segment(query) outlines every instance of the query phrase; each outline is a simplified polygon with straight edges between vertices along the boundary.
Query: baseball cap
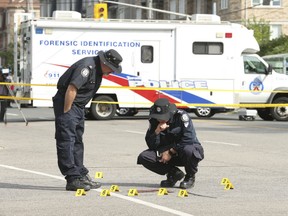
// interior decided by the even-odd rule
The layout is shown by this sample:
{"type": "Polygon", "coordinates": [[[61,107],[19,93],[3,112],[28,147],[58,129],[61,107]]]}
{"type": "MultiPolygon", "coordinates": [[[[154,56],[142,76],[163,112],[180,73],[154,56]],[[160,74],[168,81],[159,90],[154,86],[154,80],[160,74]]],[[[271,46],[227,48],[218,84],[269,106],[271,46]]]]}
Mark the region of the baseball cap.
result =
{"type": "Polygon", "coordinates": [[[162,120],[166,120],[167,122],[170,118],[172,112],[173,114],[177,109],[176,105],[175,104],[171,104],[167,98],[160,98],[156,100],[150,110],[150,114],[149,117],[152,118],[162,120]]]}
{"type": "Polygon", "coordinates": [[[99,56],[101,61],[110,68],[116,73],[120,73],[122,72],[122,68],[120,64],[121,64],[122,60],[123,60],[121,56],[116,50],[111,49],[105,52],[101,51],[98,52],[98,56],[99,56]]]}

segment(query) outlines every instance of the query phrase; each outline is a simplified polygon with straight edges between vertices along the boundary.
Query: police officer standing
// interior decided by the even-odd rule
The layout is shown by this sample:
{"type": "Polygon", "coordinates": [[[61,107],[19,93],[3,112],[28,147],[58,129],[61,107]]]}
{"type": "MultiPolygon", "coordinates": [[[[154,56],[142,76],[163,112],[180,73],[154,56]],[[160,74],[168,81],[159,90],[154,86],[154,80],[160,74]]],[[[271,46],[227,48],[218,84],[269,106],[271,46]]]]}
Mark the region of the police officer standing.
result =
{"type": "Polygon", "coordinates": [[[112,72],[121,73],[122,69],[121,65],[122,59],[121,55],[116,51],[112,49],[105,52],[100,51],[97,56],[83,58],[72,65],[60,78],[57,85],[58,90],[56,94],[53,98],[53,103],[55,118],[55,127],[56,131],[55,136],[57,149],[58,165],[61,172],[64,175],[67,182],[66,186],[66,190],[76,191],[78,189],[83,189],[87,191],[91,189],[99,188],[102,185],[98,182],[94,182],[88,174],[88,169],[83,165],[84,149],[83,139],[85,114],[84,112],[85,106],[93,97],[101,85],[102,77],[104,75],[108,75],[112,72]]]}
{"type": "Polygon", "coordinates": [[[160,182],[160,187],[173,187],[178,180],[185,179],[180,183],[180,188],[187,189],[193,187],[195,182],[195,175],[198,170],[198,164],[204,157],[204,151],[196,136],[195,130],[190,116],[184,111],[176,108],[175,104],[170,104],[167,98],[161,98],[156,100],[150,111],[149,120],[150,124],[146,134],[145,139],[149,149],[142,152],[138,157],[137,163],[142,165],[146,168],[158,174],[163,175],[167,174],[167,179],[160,182]],[[184,179],[184,174],[177,166],[184,166],[186,173],[186,175],[184,179]]]}
{"type": "MultiPolygon", "coordinates": [[[[3,98],[0,98],[0,122],[3,122],[4,121],[4,117],[7,110],[8,103],[7,99],[3,98]]],[[[0,86],[0,96],[7,96],[9,95],[9,91],[7,86],[2,84],[0,86]]],[[[2,69],[0,69],[0,82],[8,82],[6,75],[4,75],[2,69]]]]}

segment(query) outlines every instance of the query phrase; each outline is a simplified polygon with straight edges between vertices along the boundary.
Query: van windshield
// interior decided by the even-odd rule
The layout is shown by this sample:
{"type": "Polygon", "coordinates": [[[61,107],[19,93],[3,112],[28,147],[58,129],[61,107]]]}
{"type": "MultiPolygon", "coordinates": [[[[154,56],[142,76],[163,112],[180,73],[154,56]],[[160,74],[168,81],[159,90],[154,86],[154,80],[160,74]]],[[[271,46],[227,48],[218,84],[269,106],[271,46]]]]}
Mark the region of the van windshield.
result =
{"type": "Polygon", "coordinates": [[[244,64],[244,72],[247,74],[265,74],[266,72],[266,67],[264,63],[258,58],[255,56],[243,56],[244,64]]]}
{"type": "Polygon", "coordinates": [[[275,72],[279,73],[286,74],[288,75],[288,63],[286,58],[288,57],[263,57],[264,60],[272,66],[275,71],[275,72]]]}

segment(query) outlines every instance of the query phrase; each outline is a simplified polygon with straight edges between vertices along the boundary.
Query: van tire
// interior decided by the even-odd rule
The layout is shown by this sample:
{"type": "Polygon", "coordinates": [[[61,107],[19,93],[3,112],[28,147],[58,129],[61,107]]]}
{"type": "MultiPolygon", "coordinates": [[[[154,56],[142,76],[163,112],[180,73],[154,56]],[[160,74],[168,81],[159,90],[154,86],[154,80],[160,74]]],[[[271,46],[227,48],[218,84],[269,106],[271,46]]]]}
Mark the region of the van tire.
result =
{"type": "Polygon", "coordinates": [[[116,110],[116,114],[119,116],[134,116],[138,113],[138,109],[132,108],[120,108],[116,110]]]}
{"type": "MultiPolygon", "coordinates": [[[[90,109],[90,113],[92,118],[98,120],[107,120],[111,119],[115,116],[116,110],[116,104],[100,103],[91,103],[90,109]]],[[[93,98],[93,101],[108,101],[115,102],[112,97],[105,95],[101,95],[93,98]]]]}
{"type": "Polygon", "coordinates": [[[260,108],[262,109],[257,109],[257,113],[260,118],[266,121],[273,121],[274,119],[270,112],[270,110],[266,108],[260,108]]]}
{"type": "Polygon", "coordinates": [[[208,118],[214,116],[215,114],[214,110],[210,108],[206,107],[199,107],[195,109],[194,112],[197,117],[204,118],[208,118]]]}
{"type": "MultiPolygon", "coordinates": [[[[278,121],[288,121],[288,106],[283,106],[279,107],[274,107],[270,108],[270,111],[273,118],[278,121]]],[[[276,98],[273,102],[273,104],[288,104],[288,98],[286,97],[278,97],[280,98],[276,98]]]]}

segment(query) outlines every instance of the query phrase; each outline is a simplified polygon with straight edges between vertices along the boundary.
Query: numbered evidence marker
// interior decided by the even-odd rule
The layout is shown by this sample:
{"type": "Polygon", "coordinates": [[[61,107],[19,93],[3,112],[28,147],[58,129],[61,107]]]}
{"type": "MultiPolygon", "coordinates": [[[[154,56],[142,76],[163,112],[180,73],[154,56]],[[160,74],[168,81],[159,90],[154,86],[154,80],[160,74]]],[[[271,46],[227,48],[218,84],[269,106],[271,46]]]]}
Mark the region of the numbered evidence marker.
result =
{"type": "Polygon", "coordinates": [[[226,186],[223,188],[226,190],[234,189],[234,186],[233,185],[228,178],[223,178],[221,181],[221,185],[222,185],[226,186]]]}
{"type": "Polygon", "coordinates": [[[86,193],[84,189],[77,189],[76,193],[75,191],[75,196],[81,196],[86,195],[86,193]]]}
{"type": "Polygon", "coordinates": [[[187,197],[188,195],[188,194],[187,190],[183,190],[181,189],[178,194],[179,197],[187,197]]]}
{"type": "Polygon", "coordinates": [[[112,185],[110,188],[110,192],[118,192],[119,190],[119,189],[118,185],[112,185]]]}
{"type": "Polygon", "coordinates": [[[222,178],[221,183],[221,185],[225,185],[230,182],[228,178],[222,178]]]}
{"type": "Polygon", "coordinates": [[[158,195],[159,196],[168,195],[168,192],[166,188],[159,188],[158,195]]]}
{"type": "Polygon", "coordinates": [[[95,179],[103,178],[103,172],[96,172],[95,177],[95,179]]]}
{"type": "Polygon", "coordinates": [[[128,194],[128,196],[137,196],[138,194],[137,189],[129,189],[128,194]]]}
{"type": "Polygon", "coordinates": [[[234,189],[234,188],[233,184],[229,181],[225,186],[224,189],[227,190],[234,189]]]}
{"type": "Polygon", "coordinates": [[[110,196],[110,190],[107,189],[103,189],[100,194],[100,196],[110,196]]]}

